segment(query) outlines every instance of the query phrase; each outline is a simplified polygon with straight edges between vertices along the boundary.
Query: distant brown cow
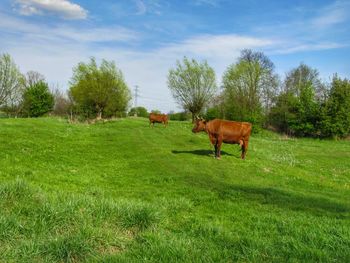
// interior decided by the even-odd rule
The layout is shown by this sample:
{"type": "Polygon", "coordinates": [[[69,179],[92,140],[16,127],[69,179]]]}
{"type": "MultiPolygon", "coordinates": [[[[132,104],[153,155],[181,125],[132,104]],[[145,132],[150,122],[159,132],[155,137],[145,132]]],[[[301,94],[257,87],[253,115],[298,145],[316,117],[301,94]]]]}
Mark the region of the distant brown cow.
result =
{"type": "Polygon", "coordinates": [[[215,119],[210,121],[206,121],[201,119],[197,119],[194,127],[191,131],[195,133],[202,131],[205,131],[209,136],[210,141],[214,145],[215,149],[215,157],[219,159],[222,157],[220,152],[222,143],[235,144],[239,144],[242,150],[241,157],[243,159],[245,158],[248,147],[249,139],[251,133],[252,127],[251,123],[245,122],[238,122],[215,119]]]}
{"type": "Polygon", "coordinates": [[[167,126],[168,122],[168,116],[166,114],[162,114],[150,113],[149,117],[150,125],[151,127],[151,123],[153,125],[152,128],[154,125],[154,123],[163,123],[165,127],[167,126]]]}

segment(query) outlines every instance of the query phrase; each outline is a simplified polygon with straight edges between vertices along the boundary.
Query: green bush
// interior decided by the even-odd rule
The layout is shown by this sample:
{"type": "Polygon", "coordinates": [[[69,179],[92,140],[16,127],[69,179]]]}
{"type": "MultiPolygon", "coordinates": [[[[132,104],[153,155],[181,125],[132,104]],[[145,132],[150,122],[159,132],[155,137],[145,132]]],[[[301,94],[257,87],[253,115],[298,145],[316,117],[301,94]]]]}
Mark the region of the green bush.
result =
{"type": "Polygon", "coordinates": [[[207,120],[211,120],[222,117],[220,115],[219,109],[216,107],[212,107],[214,108],[209,108],[206,113],[204,118],[207,120]]]}
{"type": "Polygon", "coordinates": [[[26,89],[23,95],[23,110],[24,114],[30,117],[39,117],[49,112],[53,109],[54,103],[54,96],[50,93],[48,85],[44,81],[40,81],[26,89]]]}
{"type": "Polygon", "coordinates": [[[136,113],[138,117],[143,117],[147,118],[149,115],[149,114],[146,108],[142,107],[133,107],[135,108],[131,108],[128,114],[128,116],[135,116],[136,113]]]}
{"type": "Polygon", "coordinates": [[[191,119],[191,114],[186,112],[179,112],[175,113],[171,113],[168,115],[170,120],[181,121],[186,121],[190,119],[191,119]]]}
{"type": "Polygon", "coordinates": [[[347,137],[350,133],[350,81],[346,79],[343,80],[336,76],[333,79],[330,92],[329,97],[325,104],[323,105],[322,110],[320,125],[321,132],[322,136],[329,137],[347,137]]]}

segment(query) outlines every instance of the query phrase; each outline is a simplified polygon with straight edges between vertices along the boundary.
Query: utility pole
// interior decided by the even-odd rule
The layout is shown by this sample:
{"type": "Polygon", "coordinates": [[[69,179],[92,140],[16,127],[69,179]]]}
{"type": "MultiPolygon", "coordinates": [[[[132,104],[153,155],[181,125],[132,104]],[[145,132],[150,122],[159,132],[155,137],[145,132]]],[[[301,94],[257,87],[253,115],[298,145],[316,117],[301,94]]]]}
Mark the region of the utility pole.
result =
{"type": "Polygon", "coordinates": [[[134,116],[137,117],[137,111],[136,107],[137,109],[137,105],[138,91],[139,87],[140,86],[136,85],[135,86],[134,93],[135,91],[134,96],[135,100],[134,105],[135,103],[134,107],[135,105],[135,112],[134,116]]]}

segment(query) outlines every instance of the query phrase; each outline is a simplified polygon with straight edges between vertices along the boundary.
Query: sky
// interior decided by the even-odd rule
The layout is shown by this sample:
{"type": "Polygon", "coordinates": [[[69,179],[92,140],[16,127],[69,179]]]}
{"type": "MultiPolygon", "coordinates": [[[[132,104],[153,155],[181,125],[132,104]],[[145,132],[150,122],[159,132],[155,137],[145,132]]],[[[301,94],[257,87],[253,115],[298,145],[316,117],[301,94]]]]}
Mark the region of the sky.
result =
{"type": "Polygon", "coordinates": [[[168,70],[176,66],[176,62],[185,56],[201,61],[206,60],[216,73],[217,85],[221,86],[222,75],[228,66],[236,62],[241,50],[247,48],[264,52],[274,63],[276,72],[283,78],[288,71],[296,67],[302,62],[318,70],[323,81],[329,81],[335,72],[342,77],[350,78],[350,0],[331,1],[327,0],[295,0],[291,1],[265,0],[119,0],[0,0],[0,54],[9,53],[23,73],[33,69],[44,75],[49,84],[64,91],[68,90],[73,68],[80,62],[88,62],[90,58],[113,60],[122,71],[126,82],[133,93],[136,84],[139,88],[138,106],[143,106],[150,110],[159,110],[165,112],[182,110],[172,97],[167,84],[168,70]]]}

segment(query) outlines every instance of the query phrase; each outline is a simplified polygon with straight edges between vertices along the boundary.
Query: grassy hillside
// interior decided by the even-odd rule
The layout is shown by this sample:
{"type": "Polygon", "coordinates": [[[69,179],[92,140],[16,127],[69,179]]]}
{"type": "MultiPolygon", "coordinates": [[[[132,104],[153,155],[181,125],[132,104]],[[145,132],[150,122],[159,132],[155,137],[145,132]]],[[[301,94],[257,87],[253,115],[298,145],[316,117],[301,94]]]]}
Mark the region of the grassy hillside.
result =
{"type": "Polygon", "coordinates": [[[222,160],[214,160],[207,135],[191,133],[192,124],[172,121],[167,129],[159,125],[152,129],[146,119],[124,119],[112,122],[89,125],[79,124],[71,125],[60,119],[0,119],[0,262],[24,262],[29,261],[44,262],[61,261],[76,262],[133,262],[137,261],[160,262],[286,262],[350,262],[350,141],[324,141],[309,139],[286,139],[269,132],[252,136],[246,160],[241,160],[238,145],[223,145],[222,160]]]}

